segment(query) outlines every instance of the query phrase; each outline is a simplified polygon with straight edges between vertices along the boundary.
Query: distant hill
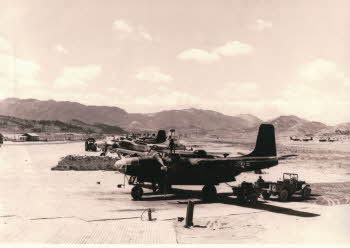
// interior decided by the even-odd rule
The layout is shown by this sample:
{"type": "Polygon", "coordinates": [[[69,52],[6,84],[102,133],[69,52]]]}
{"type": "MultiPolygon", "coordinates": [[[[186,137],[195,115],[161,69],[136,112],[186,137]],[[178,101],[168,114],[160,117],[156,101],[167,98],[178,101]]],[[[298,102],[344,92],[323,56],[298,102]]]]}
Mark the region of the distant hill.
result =
{"type": "Polygon", "coordinates": [[[269,121],[267,122],[274,125],[276,130],[279,134],[288,135],[296,135],[315,134],[322,130],[330,127],[320,122],[310,121],[303,119],[293,115],[289,115],[291,116],[281,116],[276,118],[269,121]]]}
{"type": "Polygon", "coordinates": [[[111,126],[104,124],[99,123],[93,124],[88,124],[81,121],[75,120],[68,122],[64,122],[56,120],[29,120],[8,116],[0,116],[0,132],[7,133],[12,132],[21,133],[30,132],[39,133],[43,132],[52,133],[91,133],[114,134],[121,134],[126,132],[118,126],[111,126]]]}
{"type": "Polygon", "coordinates": [[[189,131],[193,130],[202,131],[220,130],[239,131],[256,126],[263,121],[258,118],[251,115],[228,116],[215,111],[190,108],[191,109],[161,111],[156,113],[148,114],[128,113],[124,110],[118,107],[100,106],[89,106],[74,102],[60,101],[42,101],[34,99],[27,99],[10,98],[0,101],[0,115],[13,116],[24,119],[39,120],[58,120],[64,122],[70,122],[73,120],[79,120],[86,124],[103,123],[109,125],[116,125],[128,130],[144,130],[167,129],[173,128],[184,131],[189,131]]]}
{"type": "Polygon", "coordinates": [[[318,134],[322,135],[339,134],[343,134],[350,135],[350,122],[346,122],[348,123],[342,123],[335,126],[328,127],[324,129],[321,130],[318,134]]]}
{"type": "MultiPolygon", "coordinates": [[[[242,114],[234,116],[226,115],[215,111],[198,109],[194,108],[175,110],[169,110],[153,113],[146,114],[136,113],[129,113],[122,109],[117,107],[105,106],[89,106],[74,102],[64,101],[53,101],[55,100],[42,101],[34,99],[27,99],[9,98],[0,101],[0,115],[32,120],[48,120],[46,121],[58,120],[58,126],[71,125],[76,126],[82,129],[81,131],[90,129],[94,130],[114,133],[119,128],[121,133],[123,130],[132,131],[138,131],[164,129],[168,130],[173,128],[184,133],[211,134],[223,135],[221,134],[239,133],[246,134],[256,132],[258,127],[263,121],[253,115],[247,114],[242,114]]],[[[307,120],[291,115],[289,116],[280,116],[266,122],[274,125],[278,134],[287,135],[298,135],[313,134],[325,132],[336,132],[336,130],[349,130],[350,123],[345,123],[332,127],[319,122],[307,120]]]]}
{"type": "Polygon", "coordinates": [[[94,106],[87,106],[79,103],[66,101],[56,101],[50,100],[46,101],[42,101],[34,99],[27,99],[10,98],[0,101],[0,115],[12,116],[25,119],[36,120],[50,120],[69,121],[75,119],[91,124],[97,122],[112,125],[117,125],[118,120],[125,118],[128,114],[122,109],[116,107],[94,106]]]}
{"type": "Polygon", "coordinates": [[[133,129],[134,127],[146,129],[158,129],[162,128],[167,129],[174,128],[180,130],[203,130],[207,131],[220,130],[241,131],[251,127],[256,126],[263,121],[253,116],[229,116],[215,111],[190,108],[191,109],[173,110],[163,111],[150,114],[146,114],[135,116],[134,120],[128,124],[127,129],[133,129]]]}
{"type": "Polygon", "coordinates": [[[336,131],[337,129],[340,130],[350,130],[350,122],[346,122],[348,123],[342,123],[338,125],[335,126],[336,131]]]}

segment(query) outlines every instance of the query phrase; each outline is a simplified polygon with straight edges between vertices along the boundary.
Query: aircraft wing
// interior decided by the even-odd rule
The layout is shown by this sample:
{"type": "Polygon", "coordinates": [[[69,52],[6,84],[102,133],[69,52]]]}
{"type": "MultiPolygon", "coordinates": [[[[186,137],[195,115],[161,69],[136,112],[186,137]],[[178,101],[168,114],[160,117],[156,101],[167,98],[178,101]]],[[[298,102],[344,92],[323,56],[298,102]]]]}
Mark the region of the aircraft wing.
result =
{"type": "Polygon", "coordinates": [[[227,152],[207,152],[208,155],[217,156],[221,156],[226,157],[231,154],[227,152]]]}
{"type": "Polygon", "coordinates": [[[119,152],[123,155],[134,155],[136,154],[140,156],[144,156],[148,154],[148,152],[143,152],[131,150],[124,149],[120,148],[115,148],[117,149],[113,149],[117,152],[119,152]]]}

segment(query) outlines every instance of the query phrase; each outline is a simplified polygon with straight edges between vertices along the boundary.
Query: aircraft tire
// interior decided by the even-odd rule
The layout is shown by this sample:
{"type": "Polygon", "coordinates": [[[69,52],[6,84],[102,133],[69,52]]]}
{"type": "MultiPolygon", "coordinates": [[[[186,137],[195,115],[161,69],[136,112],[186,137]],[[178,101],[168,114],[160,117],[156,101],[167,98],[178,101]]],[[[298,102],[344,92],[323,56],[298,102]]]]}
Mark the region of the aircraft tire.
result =
{"type": "Polygon", "coordinates": [[[279,200],[283,202],[284,202],[288,201],[289,197],[289,191],[287,189],[283,189],[280,193],[279,196],[279,200]]]}
{"type": "Polygon", "coordinates": [[[216,200],[217,196],[217,191],[215,186],[213,185],[205,185],[202,189],[202,197],[203,201],[209,202],[214,201],[216,200]]]}
{"type": "Polygon", "coordinates": [[[131,191],[131,195],[134,200],[140,200],[142,199],[143,191],[142,187],[140,186],[134,186],[131,191]]]}

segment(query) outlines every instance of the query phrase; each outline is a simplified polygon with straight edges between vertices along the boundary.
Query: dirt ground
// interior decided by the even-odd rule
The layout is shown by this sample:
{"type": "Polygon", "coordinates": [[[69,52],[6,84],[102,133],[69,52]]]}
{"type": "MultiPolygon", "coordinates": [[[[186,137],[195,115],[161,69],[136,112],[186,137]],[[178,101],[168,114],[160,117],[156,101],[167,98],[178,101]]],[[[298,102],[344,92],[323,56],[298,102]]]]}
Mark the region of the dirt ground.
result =
{"type": "MultiPolygon", "coordinates": [[[[350,190],[350,144],[342,143],[321,144],[313,143],[298,144],[286,142],[279,146],[280,155],[295,153],[299,154],[296,159],[281,162],[278,166],[264,171],[263,178],[267,180],[277,180],[285,172],[299,173],[300,178],[310,183],[312,188],[312,198],[307,201],[302,201],[297,197],[286,203],[279,202],[273,199],[266,201],[260,199],[257,206],[241,205],[230,194],[231,188],[224,184],[218,185],[219,199],[214,203],[204,203],[199,199],[200,187],[176,186],[177,195],[151,195],[146,192],[144,201],[132,201],[130,195],[130,187],[118,188],[117,184],[123,183],[124,179],[123,175],[112,171],[51,171],[60,158],[69,154],[90,155],[99,154],[83,151],[83,143],[26,145],[5,145],[0,148],[0,243],[75,243],[80,244],[91,243],[265,243],[326,243],[349,244],[350,190]],[[188,199],[195,201],[194,228],[184,228],[184,221],[178,222],[177,217],[185,217],[188,199]],[[151,208],[153,221],[147,221],[147,208],[151,208]]],[[[197,142],[198,147],[216,151],[231,151],[233,156],[240,152],[248,152],[252,145],[248,143],[242,147],[234,144],[206,143],[197,142]]],[[[252,173],[241,174],[232,185],[236,185],[242,181],[255,181],[259,175],[252,173]]]]}

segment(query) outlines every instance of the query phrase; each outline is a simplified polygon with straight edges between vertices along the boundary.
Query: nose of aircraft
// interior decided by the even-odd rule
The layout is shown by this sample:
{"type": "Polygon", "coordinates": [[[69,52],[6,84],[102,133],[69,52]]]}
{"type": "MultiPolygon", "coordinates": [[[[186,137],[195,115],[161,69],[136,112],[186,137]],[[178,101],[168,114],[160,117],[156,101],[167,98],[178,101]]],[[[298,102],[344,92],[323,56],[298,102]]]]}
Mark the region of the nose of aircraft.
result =
{"type": "Polygon", "coordinates": [[[124,174],[126,174],[132,171],[133,171],[133,167],[135,167],[135,164],[138,164],[138,158],[123,158],[115,162],[114,166],[116,169],[118,171],[124,174]]]}
{"type": "Polygon", "coordinates": [[[130,164],[131,164],[128,160],[128,158],[123,158],[115,162],[114,167],[115,165],[116,170],[122,173],[125,173],[126,171],[127,166],[130,164]]]}

